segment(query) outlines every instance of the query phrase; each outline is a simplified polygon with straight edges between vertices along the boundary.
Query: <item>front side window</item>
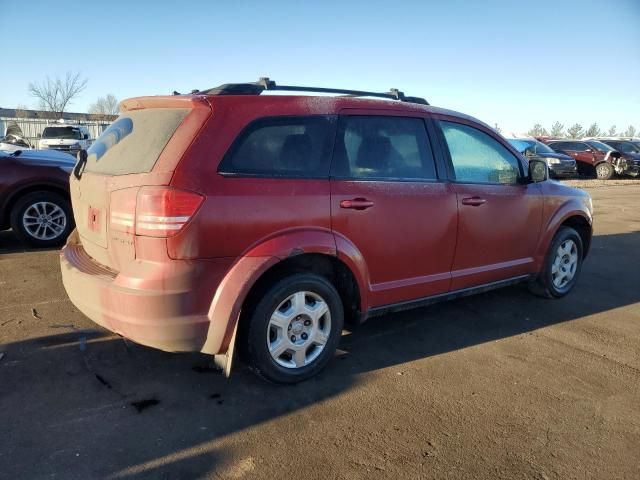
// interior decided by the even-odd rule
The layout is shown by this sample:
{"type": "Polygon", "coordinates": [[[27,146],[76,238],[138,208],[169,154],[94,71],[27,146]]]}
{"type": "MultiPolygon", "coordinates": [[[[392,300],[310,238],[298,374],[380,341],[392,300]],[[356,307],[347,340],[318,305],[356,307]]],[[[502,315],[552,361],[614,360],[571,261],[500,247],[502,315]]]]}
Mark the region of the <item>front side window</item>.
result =
{"type": "Polygon", "coordinates": [[[393,116],[346,116],[341,118],[341,124],[337,135],[331,174],[334,177],[343,178],[415,180],[433,180],[437,178],[434,160],[423,119],[393,116]]]}
{"type": "Polygon", "coordinates": [[[455,175],[456,181],[466,183],[515,184],[518,180],[520,173],[519,161],[509,150],[489,135],[475,128],[462,124],[444,121],[440,121],[439,123],[448,146],[455,175]]]}
{"type": "Polygon", "coordinates": [[[308,117],[272,117],[260,119],[249,125],[238,137],[221,163],[218,171],[223,174],[231,174],[278,177],[328,178],[330,158],[335,122],[335,117],[327,116],[310,116],[308,117]]]}

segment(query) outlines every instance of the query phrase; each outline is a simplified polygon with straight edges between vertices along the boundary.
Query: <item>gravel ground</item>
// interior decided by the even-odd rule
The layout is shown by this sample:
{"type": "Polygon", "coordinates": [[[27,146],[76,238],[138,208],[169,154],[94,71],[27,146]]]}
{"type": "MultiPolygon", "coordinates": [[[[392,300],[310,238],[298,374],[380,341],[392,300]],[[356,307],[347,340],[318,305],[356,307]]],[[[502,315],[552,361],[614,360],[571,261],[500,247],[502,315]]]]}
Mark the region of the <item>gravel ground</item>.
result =
{"type": "Polygon", "coordinates": [[[640,479],[640,213],[640,182],[629,188],[590,187],[596,211],[594,245],[574,293],[556,302],[533,297],[523,288],[515,287],[372,320],[343,337],[338,355],[318,378],[290,388],[264,384],[239,364],[229,381],[213,371],[208,357],[192,354],[169,354],[131,344],[95,326],[70,304],[61,285],[56,251],[25,251],[8,232],[0,236],[0,479],[12,479],[275,478],[362,479],[381,478],[640,479]]]}

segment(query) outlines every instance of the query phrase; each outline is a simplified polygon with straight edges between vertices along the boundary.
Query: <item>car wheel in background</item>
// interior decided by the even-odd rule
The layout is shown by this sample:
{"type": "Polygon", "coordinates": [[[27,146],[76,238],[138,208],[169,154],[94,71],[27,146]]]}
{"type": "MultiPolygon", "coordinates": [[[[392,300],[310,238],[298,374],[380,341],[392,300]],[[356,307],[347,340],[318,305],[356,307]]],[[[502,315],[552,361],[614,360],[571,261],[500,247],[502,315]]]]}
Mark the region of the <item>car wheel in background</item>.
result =
{"type": "Polygon", "coordinates": [[[57,193],[45,191],[40,191],[27,194],[16,202],[11,212],[10,221],[12,229],[21,240],[32,246],[43,248],[63,245],[74,226],[71,206],[68,200],[57,193]]]}
{"type": "Polygon", "coordinates": [[[615,173],[613,167],[610,163],[606,162],[602,162],[595,166],[596,175],[597,179],[606,180],[611,179],[615,173]]]}
{"type": "Polygon", "coordinates": [[[561,227],[556,234],[549,247],[542,270],[535,281],[531,285],[531,291],[537,295],[549,298],[559,298],[568,294],[575,285],[580,274],[583,260],[583,244],[580,235],[573,229],[569,227],[561,227]]]}
{"type": "Polygon", "coordinates": [[[252,370],[265,379],[278,383],[296,383],[310,378],[323,369],[334,354],[341,336],[344,318],[343,306],[339,295],[334,286],[322,276],[309,273],[301,273],[285,277],[266,290],[261,296],[247,318],[240,340],[241,348],[252,370]]]}

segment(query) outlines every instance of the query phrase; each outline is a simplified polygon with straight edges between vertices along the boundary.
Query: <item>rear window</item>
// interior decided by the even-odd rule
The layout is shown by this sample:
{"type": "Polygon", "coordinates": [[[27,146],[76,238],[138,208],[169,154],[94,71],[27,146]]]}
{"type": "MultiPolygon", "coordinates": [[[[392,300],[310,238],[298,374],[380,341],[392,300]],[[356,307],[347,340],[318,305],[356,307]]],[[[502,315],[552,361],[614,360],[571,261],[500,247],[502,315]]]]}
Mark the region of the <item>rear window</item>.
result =
{"type": "Polygon", "coordinates": [[[192,110],[185,108],[154,108],[132,111],[122,115],[104,131],[88,150],[88,157],[85,171],[109,175],[123,175],[150,172],[154,166],[166,145],[186,116],[192,110]]]}

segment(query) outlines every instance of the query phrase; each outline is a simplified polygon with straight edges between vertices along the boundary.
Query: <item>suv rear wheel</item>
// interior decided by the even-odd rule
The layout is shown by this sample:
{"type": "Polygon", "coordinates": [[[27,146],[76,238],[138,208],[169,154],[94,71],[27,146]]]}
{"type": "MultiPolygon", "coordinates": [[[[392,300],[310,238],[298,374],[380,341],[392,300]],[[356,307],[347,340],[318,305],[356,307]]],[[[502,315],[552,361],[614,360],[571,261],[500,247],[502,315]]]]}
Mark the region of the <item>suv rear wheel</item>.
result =
{"type": "Polygon", "coordinates": [[[259,376],[277,383],[295,383],[308,379],[321,371],[334,354],[341,336],[344,318],[343,307],[340,297],[334,286],[325,278],[315,274],[302,273],[292,275],[279,281],[263,293],[248,319],[248,323],[240,340],[249,365],[259,376]]]}
{"type": "Polygon", "coordinates": [[[583,256],[583,244],[580,235],[573,229],[569,227],[561,227],[555,235],[545,259],[543,269],[536,280],[531,286],[532,293],[549,298],[560,298],[569,293],[576,283],[581,271],[583,256]]]}
{"type": "Polygon", "coordinates": [[[12,209],[10,218],[11,228],[21,240],[33,246],[42,248],[62,245],[73,228],[73,217],[70,202],[62,196],[53,192],[41,191],[28,194],[18,200],[12,209]]]}

